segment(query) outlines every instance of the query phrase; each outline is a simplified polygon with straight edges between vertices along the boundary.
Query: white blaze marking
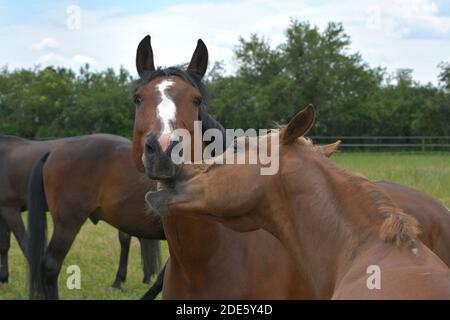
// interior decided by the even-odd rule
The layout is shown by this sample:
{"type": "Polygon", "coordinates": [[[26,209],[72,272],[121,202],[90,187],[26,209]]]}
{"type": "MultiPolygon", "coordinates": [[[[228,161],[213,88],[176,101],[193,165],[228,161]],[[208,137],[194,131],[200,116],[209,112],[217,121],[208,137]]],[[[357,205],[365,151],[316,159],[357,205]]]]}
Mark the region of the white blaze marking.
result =
{"type": "Polygon", "coordinates": [[[167,133],[171,133],[172,129],[171,122],[175,120],[176,111],[176,107],[174,103],[170,97],[166,94],[166,90],[172,86],[174,82],[171,80],[165,80],[156,86],[161,95],[161,101],[157,107],[157,116],[161,121],[162,127],[160,135],[167,133]]]}

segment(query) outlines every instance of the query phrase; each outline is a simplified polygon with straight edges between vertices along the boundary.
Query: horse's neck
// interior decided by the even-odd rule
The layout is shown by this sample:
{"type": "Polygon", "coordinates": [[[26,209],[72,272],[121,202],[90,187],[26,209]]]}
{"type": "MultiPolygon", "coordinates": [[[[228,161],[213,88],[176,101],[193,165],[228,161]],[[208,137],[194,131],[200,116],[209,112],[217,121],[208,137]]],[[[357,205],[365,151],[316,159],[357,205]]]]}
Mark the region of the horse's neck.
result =
{"type": "MultiPolygon", "coordinates": [[[[211,269],[210,264],[219,251],[218,249],[223,241],[227,241],[226,236],[229,232],[220,224],[212,221],[183,216],[170,216],[162,218],[165,233],[169,246],[172,264],[171,265],[179,268],[190,281],[197,273],[202,274],[204,279],[205,271],[211,269]]],[[[193,139],[191,142],[191,154],[194,158],[194,147],[195,143],[193,139]]],[[[204,149],[205,144],[202,141],[204,149]]],[[[193,157],[190,161],[194,161],[193,157]]]]}
{"type": "Polygon", "coordinates": [[[349,182],[343,171],[337,171],[332,174],[328,172],[328,165],[319,166],[309,176],[305,176],[301,184],[291,184],[299,186],[300,190],[296,190],[295,196],[284,201],[289,204],[288,210],[290,219],[289,223],[284,223],[282,229],[278,231],[279,236],[294,256],[300,270],[310,282],[318,298],[330,298],[337,281],[346,271],[350,262],[368,237],[377,236],[377,227],[367,227],[364,234],[360,233],[360,227],[371,224],[367,221],[353,221],[353,217],[349,213],[355,210],[355,206],[370,219],[372,211],[377,210],[367,199],[367,194],[357,184],[349,182]]]}
{"type": "Polygon", "coordinates": [[[188,217],[180,216],[169,216],[163,218],[163,224],[171,255],[171,260],[183,270],[188,277],[197,271],[201,273],[206,265],[207,267],[216,254],[220,253],[219,246],[223,240],[222,237],[225,233],[224,227],[215,222],[188,217]]]}

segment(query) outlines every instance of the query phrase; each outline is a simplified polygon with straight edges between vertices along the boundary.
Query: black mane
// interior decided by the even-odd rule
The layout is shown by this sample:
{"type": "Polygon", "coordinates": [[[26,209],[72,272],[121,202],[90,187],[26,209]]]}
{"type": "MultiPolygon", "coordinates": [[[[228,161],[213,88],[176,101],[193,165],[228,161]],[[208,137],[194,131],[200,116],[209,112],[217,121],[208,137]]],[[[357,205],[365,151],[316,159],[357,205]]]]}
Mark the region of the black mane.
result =
{"type": "Polygon", "coordinates": [[[224,138],[224,151],[226,148],[225,130],[223,126],[208,113],[207,106],[209,99],[209,95],[206,87],[197,73],[177,67],[169,67],[167,68],[159,68],[154,71],[148,71],[143,74],[140,79],[137,80],[132,83],[132,93],[134,94],[139,87],[148,83],[154,79],[161,76],[177,76],[188,82],[194,87],[198,89],[202,97],[202,102],[199,108],[199,120],[202,121],[202,133],[209,129],[216,129],[221,131],[224,138]]]}

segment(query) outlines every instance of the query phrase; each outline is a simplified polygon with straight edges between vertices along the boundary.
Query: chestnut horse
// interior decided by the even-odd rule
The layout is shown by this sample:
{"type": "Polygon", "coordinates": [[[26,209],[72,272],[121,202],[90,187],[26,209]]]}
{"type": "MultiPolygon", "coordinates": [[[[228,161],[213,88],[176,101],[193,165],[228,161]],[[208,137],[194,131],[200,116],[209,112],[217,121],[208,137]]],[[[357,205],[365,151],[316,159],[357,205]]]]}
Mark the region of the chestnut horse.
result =
{"type": "Polygon", "coordinates": [[[143,198],[146,190],[154,187],[154,183],[143,180],[143,176],[134,168],[131,157],[131,142],[127,139],[114,135],[94,134],[68,139],[52,148],[50,152],[37,162],[31,174],[28,192],[30,238],[28,243],[30,266],[30,297],[35,298],[58,299],[57,278],[63,261],[83,223],[89,218],[95,223],[102,220],[121,230],[121,263],[124,267],[120,268],[116,280],[119,286],[121,282],[125,281],[128,252],[130,243],[128,234],[149,240],[141,241],[141,248],[144,244],[146,253],[143,257],[147,268],[147,278],[158,271],[160,255],[158,240],[165,238],[160,219],[148,216],[143,198]],[[45,250],[46,210],[51,212],[54,224],[54,230],[49,245],[45,250]],[[122,235],[126,238],[124,242],[122,235]]]}
{"type": "MultiPolygon", "coordinates": [[[[405,213],[381,188],[361,175],[339,168],[322,155],[304,136],[313,124],[315,115],[314,107],[310,106],[297,114],[280,133],[274,132],[270,134],[272,143],[265,137],[246,139],[245,155],[249,158],[258,152],[258,148],[266,148],[279,154],[279,171],[273,175],[261,175],[261,164],[223,165],[184,165],[168,187],[160,191],[147,193],[146,198],[153,212],[166,216],[169,212],[177,216],[204,217],[218,221],[234,230],[243,232],[264,229],[271,233],[281,241],[294,259],[308,286],[318,299],[450,299],[450,269],[418,238],[419,226],[414,217],[405,213]],[[258,144],[248,142],[252,139],[257,139],[258,144]]],[[[236,148],[228,148],[225,157],[234,157],[236,148]]],[[[450,231],[450,216],[447,211],[446,231],[450,231]]],[[[221,163],[217,157],[215,163],[221,163]]]]}

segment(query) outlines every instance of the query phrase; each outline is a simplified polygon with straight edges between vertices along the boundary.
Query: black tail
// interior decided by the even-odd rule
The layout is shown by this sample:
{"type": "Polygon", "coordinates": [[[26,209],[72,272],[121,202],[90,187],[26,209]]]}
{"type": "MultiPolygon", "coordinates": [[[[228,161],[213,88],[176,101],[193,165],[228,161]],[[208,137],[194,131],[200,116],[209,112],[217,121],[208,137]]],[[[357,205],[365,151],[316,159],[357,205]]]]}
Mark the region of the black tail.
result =
{"type": "Polygon", "coordinates": [[[43,282],[41,273],[42,267],[42,260],[46,245],[47,223],[46,218],[46,213],[48,209],[45,193],[43,179],[43,167],[50,153],[46,153],[34,166],[30,175],[28,187],[28,197],[27,201],[28,213],[28,228],[29,232],[28,247],[29,269],[29,289],[30,299],[37,299],[44,298],[43,282]]]}
{"type": "Polygon", "coordinates": [[[139,239],[140,241],[141,252],[142,264],[144,275],[144,281],[142,282],[148,283],[151,277],[159,272],[161,266],[160,245],[160,241],[156,240],[139,239]]]}
{"type": "Polygon", "coordinates": [[[145,293],[143,297],[141,297],[141,300],[154,300],[162,290],[163,288],[163,282],[165,271],[167,265],[167,261],[166,263],[161,271],[152,287],[145,293]]]}

